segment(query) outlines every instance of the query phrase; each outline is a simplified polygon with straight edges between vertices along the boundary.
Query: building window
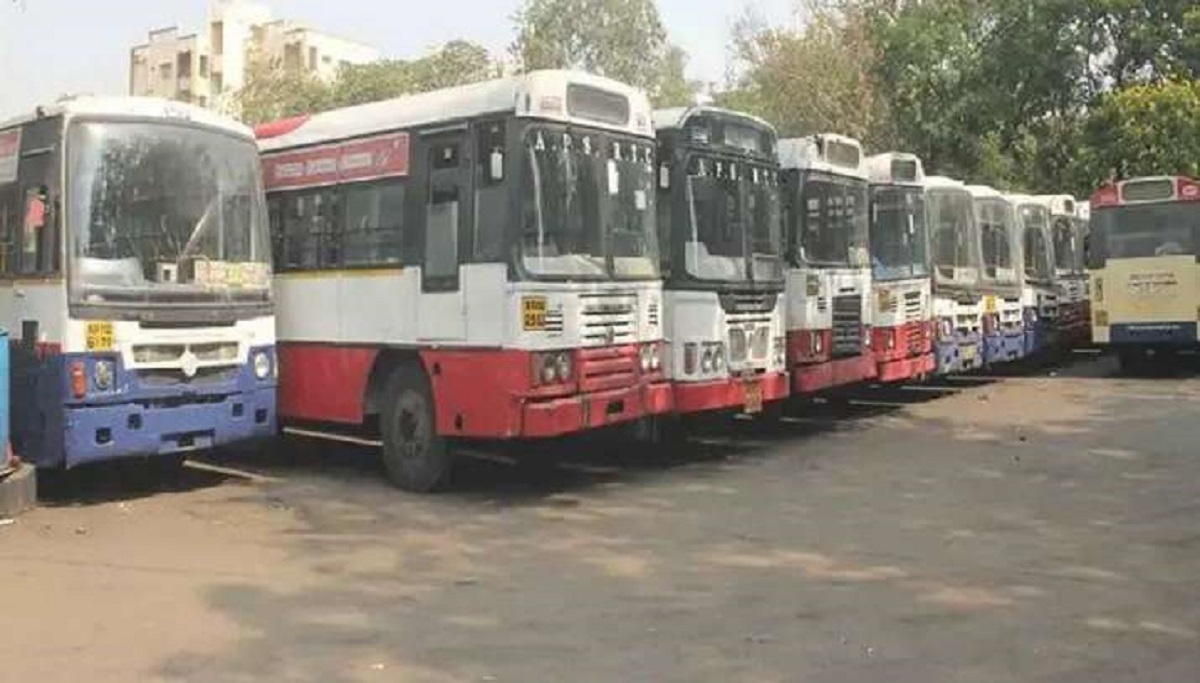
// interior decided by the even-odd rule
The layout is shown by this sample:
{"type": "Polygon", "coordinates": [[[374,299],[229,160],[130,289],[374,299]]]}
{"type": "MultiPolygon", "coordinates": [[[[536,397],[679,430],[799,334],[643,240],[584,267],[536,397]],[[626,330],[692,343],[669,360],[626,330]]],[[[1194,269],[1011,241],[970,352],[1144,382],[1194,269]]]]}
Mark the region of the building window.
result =
{"type": "Polygon", "coordinates": [[[208,55],[200,55],[198,61],[198,70],[200,77],[204,78],[208,77],[209,67],[208,55]]]}
{"type": "Polygon", "coordinates": [[[212,91],[216,94],[220,95],[223,91],[223,75],[215,71],[212,75],[212,91]]]}
{"type": "Polygon", "coordinates": [[[211,47],[214,55],[223,55],[223,22],[218,21],[212,23],[211,27],[210,38],[211,47]]]}
{"type": "Polygon", "coordinates": [[[159,67],[159,75],[162,80],[170,80],[172,77],[172,65],[169,63],[162,63],[159,67]]]}
{"type": "Polygon", "coordinates": [[[309,68],[313,70],[317,69],[318,65],[318,51],[316,47],[309,46],[308,51],[308,60],[309,68]]]}

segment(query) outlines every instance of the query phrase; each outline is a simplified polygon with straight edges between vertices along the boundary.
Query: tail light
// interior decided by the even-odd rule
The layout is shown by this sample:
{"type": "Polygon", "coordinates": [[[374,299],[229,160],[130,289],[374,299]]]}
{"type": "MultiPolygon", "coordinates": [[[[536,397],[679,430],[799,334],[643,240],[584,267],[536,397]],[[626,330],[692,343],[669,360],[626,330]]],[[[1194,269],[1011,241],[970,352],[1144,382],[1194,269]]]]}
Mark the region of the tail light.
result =
{"type": "Polygon", "coordinates": [[[69,370],[72,394],[77,399],[82,398],[86,395],[87,389],[87,377],[85,369],[85,364],[81,361],[73,361],[70,365],[69,370]]]}

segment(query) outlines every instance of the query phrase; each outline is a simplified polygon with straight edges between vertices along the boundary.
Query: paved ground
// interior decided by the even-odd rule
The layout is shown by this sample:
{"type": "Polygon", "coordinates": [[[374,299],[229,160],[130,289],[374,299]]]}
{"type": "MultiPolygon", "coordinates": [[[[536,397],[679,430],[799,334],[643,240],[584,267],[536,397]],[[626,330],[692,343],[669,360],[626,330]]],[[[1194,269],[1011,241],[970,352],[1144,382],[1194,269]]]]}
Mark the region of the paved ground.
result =
{"type": "Polygon", "coordinates": [[[1109,362],[1089,360],[1047,376],[954,384],[958,392],[902,391],[870,396],[886,405],[816,406],[806,417],[769,430],[750,422],[727,426],[687,452],[655,460],[650,450],[601,444],[563,444],[570,466],[531,470],[478,461],[466,465],[457,491],[433,498],[402,495],[383,484],[368,453],[329,451],[267,461],[236,457],[194,469],[172,487],[129,481],[122,470],[51,480],[49,505],[0,530],[0,681],[416,681],[573,681],[889,681],[1186,682],[1200,678],[1200,378],[1117,379],[1109,362]]]}

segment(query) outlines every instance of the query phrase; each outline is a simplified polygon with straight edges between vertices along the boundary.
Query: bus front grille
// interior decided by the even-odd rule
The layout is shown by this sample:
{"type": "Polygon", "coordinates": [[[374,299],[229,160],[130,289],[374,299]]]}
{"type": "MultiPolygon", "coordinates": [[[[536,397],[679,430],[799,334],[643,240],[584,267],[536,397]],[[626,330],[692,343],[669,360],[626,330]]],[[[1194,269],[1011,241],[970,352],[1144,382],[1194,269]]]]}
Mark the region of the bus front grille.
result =
{"type": "Polygon", "coordinates": [[[841,295],[833,297],[832,352],[833,357],[857,356],[861,354],[862,346],[862,299],[860,295],[841,295]]]}

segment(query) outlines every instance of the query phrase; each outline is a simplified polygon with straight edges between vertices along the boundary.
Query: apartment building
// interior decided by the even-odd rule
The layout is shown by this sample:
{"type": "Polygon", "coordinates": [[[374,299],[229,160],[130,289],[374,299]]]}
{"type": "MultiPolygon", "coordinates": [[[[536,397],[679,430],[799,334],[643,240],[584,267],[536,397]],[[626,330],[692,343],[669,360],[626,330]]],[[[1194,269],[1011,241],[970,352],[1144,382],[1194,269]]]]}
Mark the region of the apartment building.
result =
{"type": "Polygon", "coordinates": [[[235,114],[233,96],[244,84],[251,59],[262,58],[288,69],[310,73],[327,80],[334,78],[342,65],[372,62],[380,58],[379,52],[372,47],[315,30],[288,20],[275,19],[266,5],[242,0],[218,0],[211,6],[204,30],[187,34],[174,26],[151,31],[145,44],[132,47],[130,55],[129,90],[132,95],[156,96],[183,101],[235,114]]]}

